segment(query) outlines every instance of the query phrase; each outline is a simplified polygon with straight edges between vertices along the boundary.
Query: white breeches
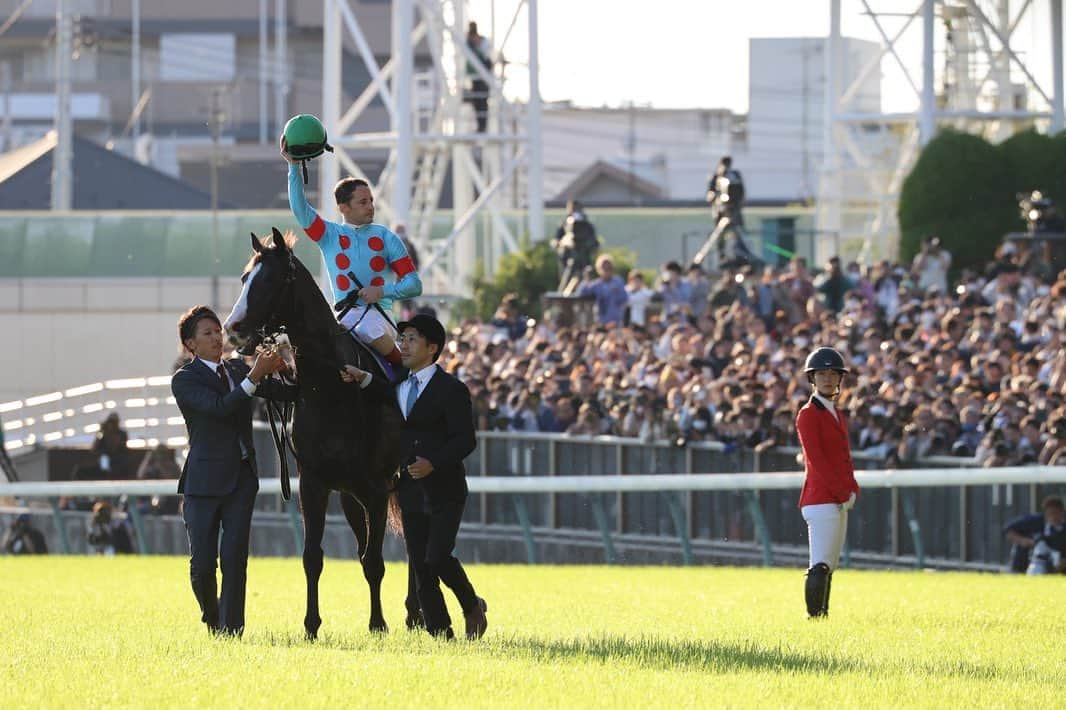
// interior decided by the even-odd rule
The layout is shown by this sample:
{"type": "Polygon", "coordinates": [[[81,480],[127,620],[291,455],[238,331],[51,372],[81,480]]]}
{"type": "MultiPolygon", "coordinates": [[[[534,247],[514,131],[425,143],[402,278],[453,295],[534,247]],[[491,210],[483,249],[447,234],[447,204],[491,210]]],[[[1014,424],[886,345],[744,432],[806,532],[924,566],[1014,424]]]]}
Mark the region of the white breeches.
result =
{"type": "Polygon", "coordinates": [[[826,564],[833,570],[837,569],[844,542],[847,528],[848,512],[841,505],[830,503],[804,506],[800,509],[808,528],[809,548],[809,568],[821,562],[826,564]]]}
{"type": "Polygon", "coordinates": [[[379,310],[371,306],[359,305],[351,309],[342,319],[341,323],[361,341],[368,344],[385,335],[389,335],[394,341],[398,338],[395,329],[389,321],[381,314],[379,310]]]}

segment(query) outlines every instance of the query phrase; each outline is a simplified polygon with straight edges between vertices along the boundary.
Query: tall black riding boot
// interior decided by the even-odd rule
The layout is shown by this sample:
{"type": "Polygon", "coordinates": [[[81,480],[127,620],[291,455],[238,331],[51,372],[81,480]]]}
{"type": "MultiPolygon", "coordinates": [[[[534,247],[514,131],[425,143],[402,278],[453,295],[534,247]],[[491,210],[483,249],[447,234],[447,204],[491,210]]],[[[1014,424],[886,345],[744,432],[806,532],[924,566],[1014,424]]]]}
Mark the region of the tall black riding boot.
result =
{"type": "Polygon", "coordinates": [[[818,563],[807,571],[805,587],[805,597],[808,614],[810,618],[814,618],[826,616],[828,610],[829,582],[831,575],[831,571],[827,563],[818,563]]]}

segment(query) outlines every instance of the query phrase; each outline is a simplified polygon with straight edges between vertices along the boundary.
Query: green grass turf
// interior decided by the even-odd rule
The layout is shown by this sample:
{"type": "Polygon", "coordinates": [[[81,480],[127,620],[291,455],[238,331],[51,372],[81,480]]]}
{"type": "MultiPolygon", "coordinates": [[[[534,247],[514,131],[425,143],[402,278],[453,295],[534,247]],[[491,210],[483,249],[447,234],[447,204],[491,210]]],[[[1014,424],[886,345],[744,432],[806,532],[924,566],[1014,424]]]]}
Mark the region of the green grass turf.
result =
{"type": "MultiPolygon", "coordinates": [[[[1061,647],[1063,579],[948,573],[841,571],[834,576],[831,619],[811,622],[805,618],[800,570],[715,568],[635,568],[468,565],[471,580],[489,603],[489,631],[482,641],[443,643],[403,629],[405,568],[390,564],[384,586],[385,612],[393,632],[383,637],[369,634],[366,584],[356,563],[327,559],[321,590],[323,625],[318,642],[305,642],[302,633],[304,579],[298,559],[253,559],[250,564],[246,631],[243,640],[214,640],[203,631],[187,580],[187,561],[177,557],[0,558],[0,707],[280,707],[501,708],[789,707],[1022,707],[1058,706],[1066,663],[1061,647]]],[[[446,593],[459,629],[463,623],[453,597],[446,593]]]]}

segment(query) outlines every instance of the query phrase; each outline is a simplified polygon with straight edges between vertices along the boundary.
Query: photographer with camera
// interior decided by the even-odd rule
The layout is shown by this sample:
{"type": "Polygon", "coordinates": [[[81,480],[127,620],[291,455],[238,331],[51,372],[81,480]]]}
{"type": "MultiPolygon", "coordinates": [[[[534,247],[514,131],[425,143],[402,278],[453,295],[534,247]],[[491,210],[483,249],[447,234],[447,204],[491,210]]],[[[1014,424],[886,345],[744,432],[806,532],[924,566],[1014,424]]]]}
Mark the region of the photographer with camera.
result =
{"type": "Polygon", "coordinates": [[[599,238],[594,227],[587,217],[582,203],[576,200],[569,200],[566,206],[567,214],[552,240],[552,246],[559,260],[560,279],[558,290],[566,294],[573,293],[582,275],[587,267],[591,266],[599,248],[599,238]]]}
{"type": "Polygon", "coordinates": [[[16,517],[5,534],[2,545],[6,554],[16,555],[35,554],[47,554],[48,550],[44,535],[32,525],[30,514],[22,513],[16,517]]]}
{"type": "Polygon", "coordinates": [[[109,556],[117,554],[133,554],[132,538],[125,520],[116,519],[112,517],[112,505],[106,501],[99,500],[93,505],[87,538],[88,542],[95,554],[109,556]]]}
{"type": "Polygon", "coordinates": [[[1012,543],[1010,562],[1010,571],[1014,573],[1043,574],[1054,572],[1066,572],[1066,562],[1061,555],[1066,548],[1066,508],[1061,497],[1051,496],[1044,499],[1041,512],[1020,517],[1008,523],[1004,528],[1006,539],[1012,543]]]}
{"type": "MultiPolygon", "coordinates": [[[[732,160],[730,156],[722,156],[708,183],[706,202],[711,206],[713,223],[712,238],[717,234],[717,245],[719,265],[728,264],[739,265],[755,261],[754,255],[743,240],[743,230],[744,226],[742,208],[746,194],[743,179],[739,171],[732,167],[732,160]],[[731,243],[727,243],[726,231],[731,231],[732,235],[731,243]]],[[[696,262],[702,261],[702,255],[697,255],[696,262]]]]}
{"type": "Polygon", "coordinates": [[[911,272],[919,290],[924,294],[930,289],[935,288],[943,295],[947,293],[948,288],[947,275],[952,262],[952,254],[942,247],[940,238],[934,235],[928,235],[923,240],[922,248],[912,261],[911,272]]]}
{"type": "Polygon", "coordinates": [[[706,202],[712,206],[712,214],[716,227],[724,219],[730,219],[734,225],[743,227],[743,220],[741,210],[745,196],[745,190],[743,180],[739,171],[733,168],[731,156],[722,156],[708,183],[706,202]]]}

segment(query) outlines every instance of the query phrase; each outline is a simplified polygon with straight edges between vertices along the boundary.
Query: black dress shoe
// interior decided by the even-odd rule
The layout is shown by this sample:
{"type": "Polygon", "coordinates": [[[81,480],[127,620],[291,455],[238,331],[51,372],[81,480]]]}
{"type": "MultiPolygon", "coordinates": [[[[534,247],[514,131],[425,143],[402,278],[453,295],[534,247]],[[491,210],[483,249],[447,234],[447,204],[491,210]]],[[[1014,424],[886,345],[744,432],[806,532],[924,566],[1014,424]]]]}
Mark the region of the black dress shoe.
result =
{"type": "Polygon", "coordinates": [[[469,612],[464,613],[466,624],[466,636],[468,640],[475,640],[479,639],[484,635],[488,624],[486,615],[487,609],[487,604],[483,598],[477,597],[477,607],[469,612]]]}

